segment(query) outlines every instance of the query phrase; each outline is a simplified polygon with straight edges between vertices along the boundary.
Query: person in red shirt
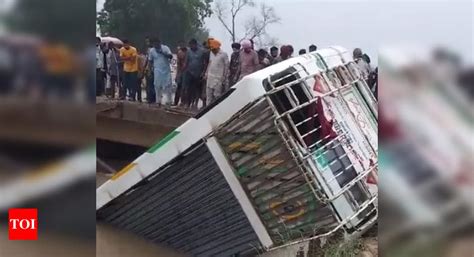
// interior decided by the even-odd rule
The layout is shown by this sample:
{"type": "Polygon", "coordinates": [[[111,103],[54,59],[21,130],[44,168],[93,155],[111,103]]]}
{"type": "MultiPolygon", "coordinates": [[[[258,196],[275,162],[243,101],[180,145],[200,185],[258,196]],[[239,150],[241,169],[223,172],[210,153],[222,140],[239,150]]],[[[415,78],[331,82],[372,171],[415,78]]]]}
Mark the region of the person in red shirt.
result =
{"type": "Polygon", "coordinates": [[[187,49],[188,48],[180,46],[177,50],[177,64],[176,83],[177,87],[174,100],[174,105],[177,106],[181,101],[181,105],[185,104],[186,99],[188,99],[186,95],[185,96],[185,91],[182,85],[183,81],[186,57],[187,49]]]}

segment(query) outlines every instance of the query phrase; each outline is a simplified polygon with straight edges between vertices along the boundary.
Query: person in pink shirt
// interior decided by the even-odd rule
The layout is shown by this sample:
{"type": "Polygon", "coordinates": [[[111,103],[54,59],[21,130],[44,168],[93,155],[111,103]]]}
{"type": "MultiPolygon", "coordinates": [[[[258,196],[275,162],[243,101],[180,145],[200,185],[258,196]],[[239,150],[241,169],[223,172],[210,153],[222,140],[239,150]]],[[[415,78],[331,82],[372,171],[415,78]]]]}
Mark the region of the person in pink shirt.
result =
{"type": "Polygon", "coordinates": [[[240,62],[240,75],[239,80],[240,80],[245,76],[250,74],[258,70],[259,62],[258,54],[257,54],[255,50],[253,50],[251,41],[244,39],[246,40],[242,40],[241,45],[242,49],[239,56],[240,62]]]}

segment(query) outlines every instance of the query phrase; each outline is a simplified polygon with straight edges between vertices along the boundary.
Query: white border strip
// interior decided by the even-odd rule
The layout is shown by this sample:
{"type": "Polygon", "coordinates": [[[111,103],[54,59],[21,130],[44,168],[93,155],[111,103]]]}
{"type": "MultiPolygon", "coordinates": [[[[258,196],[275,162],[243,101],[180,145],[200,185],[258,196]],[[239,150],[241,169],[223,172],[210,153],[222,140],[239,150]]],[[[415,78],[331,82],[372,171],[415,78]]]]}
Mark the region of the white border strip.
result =
{"type": "Polygon", "coordinates": [[[235,177],[233,169],[230,165],[221,148],[214,137],[212,137],[207,140],[206,144],[209,150],[220,169],[223,174],[233,193],[236,197],[244,212],[257,235],[260,241],[264,247],[268,248],[274,244],[267,231],[253,207],[245,192],[236,176],[235,177]]]}
{"type": "Polygon", "coordinates": [[[96,172],[96,152],[88,149],[73,154],[59,161],[51,163],[49,168],[34,170],[9,182],[0,185],[0,211],[6,211],[8,208],[17,207],[25,202],[46,196],[55,193],[59,190],[85,179],[93,178],[96,172]]]}

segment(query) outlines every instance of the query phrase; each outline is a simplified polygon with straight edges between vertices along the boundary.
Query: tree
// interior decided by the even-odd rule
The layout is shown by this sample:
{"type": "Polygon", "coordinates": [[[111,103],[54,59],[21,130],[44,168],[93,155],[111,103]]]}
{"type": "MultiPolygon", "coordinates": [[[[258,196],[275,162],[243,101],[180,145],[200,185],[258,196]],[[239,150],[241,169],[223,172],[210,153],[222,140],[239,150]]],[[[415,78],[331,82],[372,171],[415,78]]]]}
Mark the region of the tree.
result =
{"type": "Polygon", "coordinates": [[[203,40],[207,33],[204,28],[203,22],[204,18],[211,15],[211,8],[210,4],[212,0],[149,0],[106,0],[104,7],[98,14],[97,19],[102,35],[108,35],[128,39],[136,45],[143,46],[144,38],[148,36],[153,37],[157,36],[165,43],[173,48],[180,43],[188,40],[193,37],[199,40],[203,40]]]}
{"type": "Polygon", "coordinates": [[[230,0],[230,7],[228,6],[229,2],[228,0],[218,0],[215,5],[214,12],[221,23],[230,35],[231,36],[232,42],[236,42],[236,22],[237,16],[244,8],[249,7],[254,7],[255,3],[251,0],[230,0]],[[230,26],[227,20],[229,17],[230,13],[230,26]]]}
{"type": "Polygon", "coordinates": [[[277,15],[273,7],[268,6],[264,3],[260,4],[259,16],[254,16],[249,19],[245,25],[245,38],[251,39],[257,42],[260,47],[266,47],[267,43],[273,44],[277,41],[275,38],[270,38],[266,30],[268,26],[272,24],[279,23],[281,19],[277,15]]]}
{"type": "Polygon", "coordinates": [[[50,39],[56,40],[75,45],[94,42],[95,34],[95,11],[96,7],[94,1],[76,0],[48,0],[47,2],[34,0],[16,0],[3,18],[4,18],[6,26],[10,31],[24,33],[32,33],[50,39]]]}
{"type": "Polygon", "coordinates": [[[276,46],[280,44],[277,38],[269,36],[270,35],[263,35],[259,37],[255,39],[254,38],[254,43],[260,48],[267,49],[273,46],[276,46]]]}
{"type": "Polygon", "coordinates": [[[251,17],[244,23],[245,34],[243,38],[238,38],[236,28],[237,18],[243,9],[256,6],[254,0],[220,0],[215,3],[213,11],[220,22],[229,34],[233,43],[234,42],[246,38],[259,41],[261,45],[269,41],[275,41],[275,39],[269,39],[266,29],[272,24],[279,23],[281,19],[277,15],[273,7],[269,6],[264,3],[261,4],[259,8],[259,14],[251,17]]]}

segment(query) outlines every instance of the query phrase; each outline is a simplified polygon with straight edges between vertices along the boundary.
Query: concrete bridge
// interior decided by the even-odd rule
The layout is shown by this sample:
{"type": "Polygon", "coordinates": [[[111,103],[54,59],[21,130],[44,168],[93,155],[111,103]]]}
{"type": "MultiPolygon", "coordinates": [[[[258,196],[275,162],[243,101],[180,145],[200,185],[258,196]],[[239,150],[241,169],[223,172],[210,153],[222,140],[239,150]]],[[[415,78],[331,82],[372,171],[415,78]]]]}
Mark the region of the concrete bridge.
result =
{"type": "Polygon", "coordinates": [[[155,105],[134,102],[110,100],[101,98],[97,100],[96,109],[96,135],[98,139],[114,142],[139,146],[149,148],[161,138],[179,126],[192,116],[192,113],[163,108],[159,108],[155,105]]]}
{"type": "Polygon", "coordinates": [[[5,98],[0,98],[0,141],[5,142],[13,142],[17,144],[25,143],[30,144],[71,148],[78,148],[87,146],[93,143],[95,138],[95,121],[94,112],[95,106],[82,103],[75,103],[71,101],[55,101],[35,100],[24,98],[7,97],[5,98]]]}

